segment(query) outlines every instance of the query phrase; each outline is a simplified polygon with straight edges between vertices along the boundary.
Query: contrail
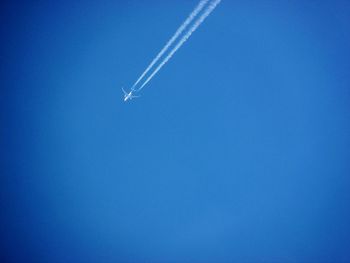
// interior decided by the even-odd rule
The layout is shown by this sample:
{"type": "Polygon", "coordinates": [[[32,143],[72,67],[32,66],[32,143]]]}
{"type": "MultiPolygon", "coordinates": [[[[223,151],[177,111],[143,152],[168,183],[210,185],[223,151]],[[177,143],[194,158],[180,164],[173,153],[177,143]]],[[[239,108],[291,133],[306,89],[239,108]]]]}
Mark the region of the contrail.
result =
{"type": "Polygon", "coordinates": [[[154,65],[162,56],[167,50],[181,34],[192,21],[198,14],[203,8],[207,3],[210,0],[201,0],[199,3],[177,30],[171,38],[157,55],[152,61],[146,69],[132,86],[131,90],[134,90],[134,88],[143,78],[154,65]]]}
{"type": "Polygon", "coordinates": [[[146,80],[139,89],[135,90],[137,92],[141,90],[158,72],[172,57],[176,52],[188,39],[192,34],[202,23],[210,14],[216,7],[221,1],[222,0],[213,0],[208,7],[200,17],[196,20],[192,26],[188,31],[181,39],[177,44],[163,60],[153,72],[146,80]]]}

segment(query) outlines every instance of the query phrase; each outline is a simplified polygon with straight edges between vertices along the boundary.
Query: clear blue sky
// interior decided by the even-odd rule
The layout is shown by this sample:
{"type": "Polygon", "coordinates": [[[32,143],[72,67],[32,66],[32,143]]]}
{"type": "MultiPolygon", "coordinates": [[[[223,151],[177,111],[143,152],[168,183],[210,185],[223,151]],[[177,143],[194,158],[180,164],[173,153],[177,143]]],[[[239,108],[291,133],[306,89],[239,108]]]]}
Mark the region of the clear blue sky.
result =
{"type": "Polygon", "coordinates": [[[350,1],[238,1],[224,0],[172,59],[141,92],[142,97],[127,103],[122,102],[121,86],[130,87],[196,4],[197,0],[171,1],[9,1],[1,4],[1,107],[2,111],[1,140],[1,262],[293,262],[350,262],[350,225],[350,74],[350,1]]]}

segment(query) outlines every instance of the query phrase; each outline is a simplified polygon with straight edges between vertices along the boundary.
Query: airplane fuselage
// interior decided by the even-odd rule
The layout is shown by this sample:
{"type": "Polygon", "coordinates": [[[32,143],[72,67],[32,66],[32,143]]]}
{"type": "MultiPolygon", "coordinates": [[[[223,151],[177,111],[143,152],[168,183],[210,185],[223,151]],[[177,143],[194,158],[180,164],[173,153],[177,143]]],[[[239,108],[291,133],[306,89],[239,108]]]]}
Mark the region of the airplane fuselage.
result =
{"type": "Polygon", "coordinates": [[[132,95],[132,92],[131,92],[127,94],[125,94],[124,101],[128,101],[126,100],[131,99],[132,95]]]}

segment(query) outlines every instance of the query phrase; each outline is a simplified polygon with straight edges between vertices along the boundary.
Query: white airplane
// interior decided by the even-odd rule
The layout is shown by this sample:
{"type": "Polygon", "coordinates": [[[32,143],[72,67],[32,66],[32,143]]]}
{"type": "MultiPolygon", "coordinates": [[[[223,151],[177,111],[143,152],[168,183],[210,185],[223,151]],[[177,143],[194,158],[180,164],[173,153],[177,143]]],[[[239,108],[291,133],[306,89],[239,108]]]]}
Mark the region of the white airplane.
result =
{"type": "Polygon", "coordinates": [[[128,100],[132,100],[134,98],[140,97],[138,96],[136,96],[132,94],[134,91],[135,90],[131,90],[129,93],[124,90],[124,88],[122,88],[124,95],[124,101],[126,102],[128,100]]]}

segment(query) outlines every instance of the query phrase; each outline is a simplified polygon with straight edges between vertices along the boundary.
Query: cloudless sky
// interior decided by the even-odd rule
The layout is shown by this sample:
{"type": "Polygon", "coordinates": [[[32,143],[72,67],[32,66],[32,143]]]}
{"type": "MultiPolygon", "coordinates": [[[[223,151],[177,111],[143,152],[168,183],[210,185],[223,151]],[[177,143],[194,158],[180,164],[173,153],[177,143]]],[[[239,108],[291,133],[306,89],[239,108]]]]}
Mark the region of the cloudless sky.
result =
{"type": "Polygon", "coordinates": [[[141,98],[123,103],[121,87],[129,88],[194,7],[198,0],[168,1],[4,1],[0,5],[1,43],[1,217],[1,262],[350,262],[350,225],[350,122],[350,1],[240,1],[224,0],[167,64],[140,93],[141,98]]]}

